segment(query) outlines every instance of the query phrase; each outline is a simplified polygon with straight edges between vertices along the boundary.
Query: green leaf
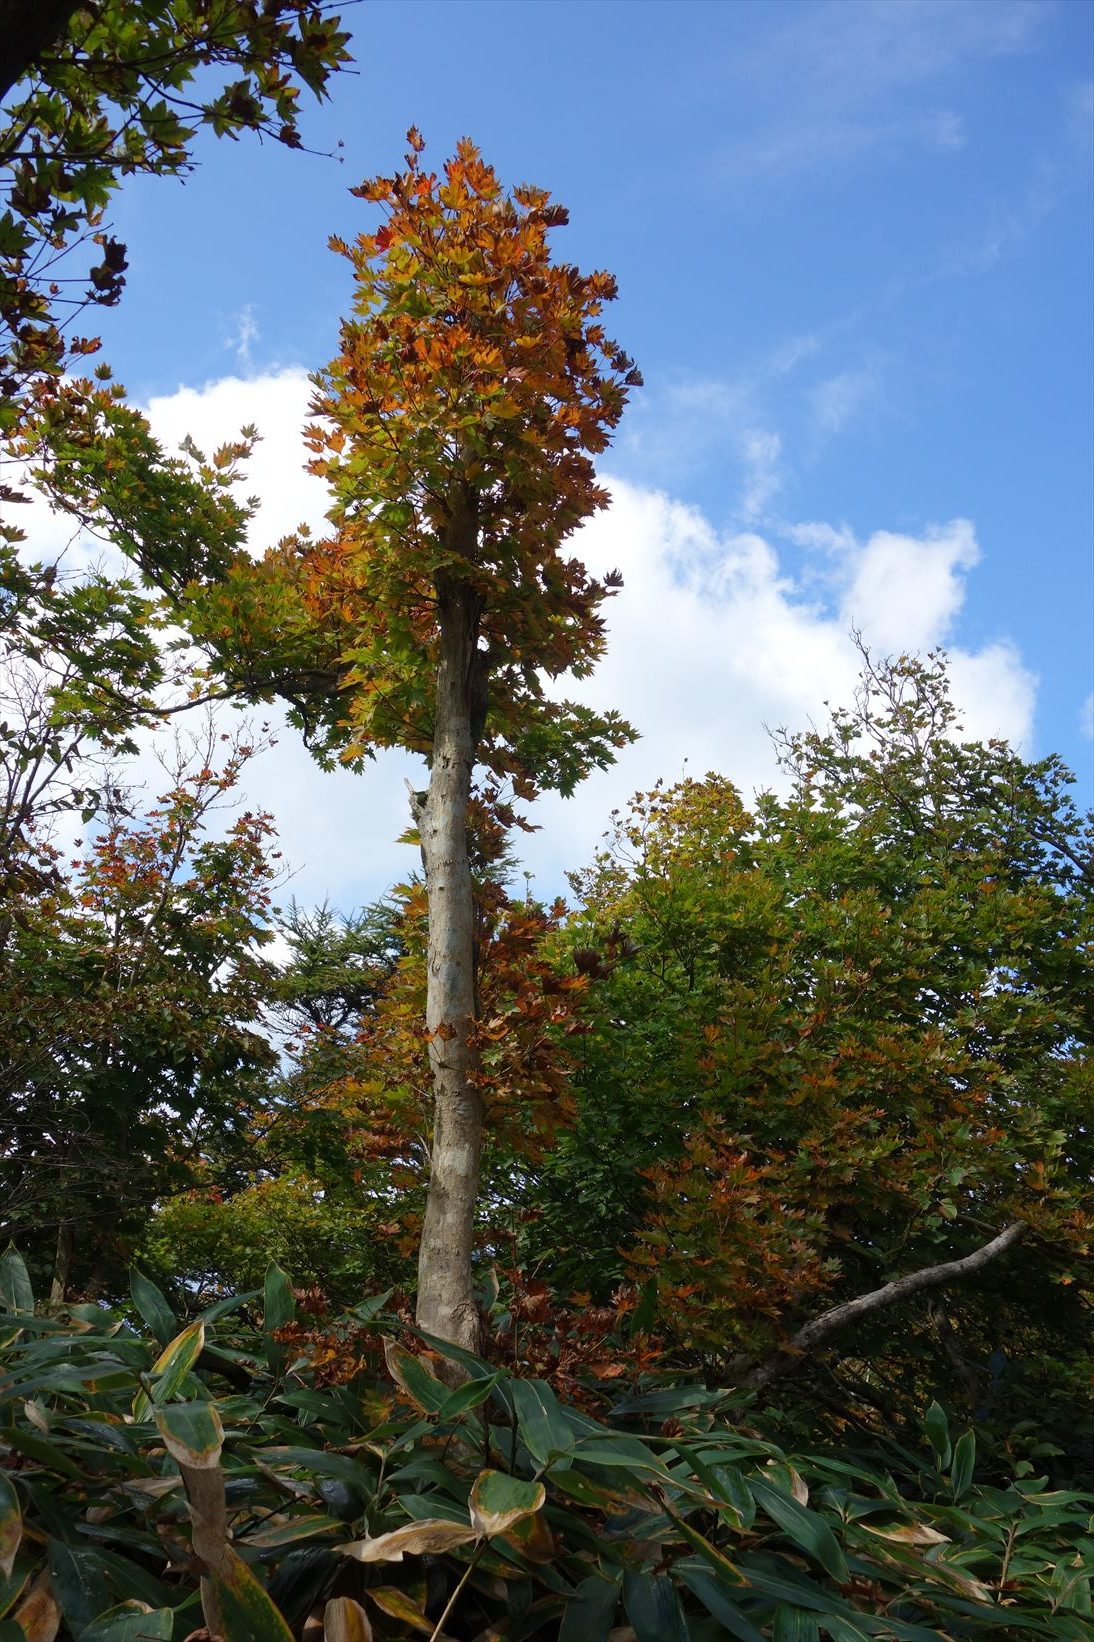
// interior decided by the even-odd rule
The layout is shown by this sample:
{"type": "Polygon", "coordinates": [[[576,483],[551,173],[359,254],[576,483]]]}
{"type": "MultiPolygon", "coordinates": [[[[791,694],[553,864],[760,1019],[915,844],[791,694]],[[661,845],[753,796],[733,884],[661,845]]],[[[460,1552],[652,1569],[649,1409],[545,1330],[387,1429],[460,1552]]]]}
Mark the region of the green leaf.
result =
{"type": "Polygon", "coordinates": [[[75,1548],[51,1538],[48,1548],[51,1586],[70,1626],[77,1636],[97,1615],[113,1604],[115,1596],[107,1577],[107,1570],[99,1552],[92,1549],[75,1548]]]}
{"type": "Polygon", "coordinates": [[[529,1452],[541,1466],[546,1466],[556,1458],[571,1453],[578,1438],[550,1386],[539,1380],[513,1380],[508,1387],[516,1411],[519,1433],[529,1452]]]}
{"type": "Polygon", "coordinates": [[[543,1483],[526,1481],[491,1469],[481,1472],[472,1488],[469,1501],[470,1518],[473,1525],[482,1535],[491,1536],[504,1533],[515,1524],[539,1511],[545,1502],[546,1492],[543,1483]]]}
{"type": "Polygon", "coordinates": [[[384,1353],[386,1365],[394,1381],[416,1407],[425,1413],[438,1414],[448,1400],[450,1392],[428,1369],[420,1359],[391,1340],[384,1340],[384,1353]]]}
{"type": "Polygon", "coordinates": [[[226,1642],[293,1642],[291,1630],[266,1591],[244,1563],[229,1551],[230,1571],[226,1577],[215,1574],[210,1577],[215,1597],[223,1618],[226,1642]]]}
{"type": "Polygon", "coordinates": [[[72,1458],[54,1443],[34,1433],[29,1432],[20,1427],[0,1427],[0,1441],[28,1457],[37,1461],[44,1468],[75,1480],[87,1481],[86,1475],[77,1465],[72,1458]]]}
{"type": "Polygon", "coordinates": [[[133,1419],[139,1422],[148,1418],[154,1407],[170,1401],[178,1393],[204,1348],[204,1326],[200,1319],[187,1327],[172,1340],[156,1360],[150,1372],[152,1381],[151,1397],[142,1389],[133,1401],[133,1419]]]}
{"type": "Polygon", "coordinates": [[[924,1419],[924,1427],[935,1457],[939,1470],[946,1471],[950,1465],[952,1451],[947,1416],[938,1403],[933,1401],[927,1410],[924,1419]]]}
{"type": "Polygon", "coordinates": [[[959,1500],[967,1491],[971,1483],[975,1467],[976,1445],[974,1432],[970,1430],[964,1433],[958,1441],[953,1456],[951,1470],[951,1489],[954,1500],[959,1500]]]}
{"type": "Polygon", "coordinates": [[[508,1387],[516,1409],[519,1433],[529,1452],[541,1466],[546,1466],[555,1458],[571,1452],[575,1446],[576,1435],[550,1386],[539,1380],[513,1380],[508,1387]]]}
{"type": "Polygon", "coordinates": [[[446,1422],[478,1407],[490,1397],[503,1376],[499,1372],[487,1377],[468,1381],[451,1392],[437,1411],[439,1422],[446,1422]]]}
{"type": "Polygon", "coordinates": [[[817,1620],[811,1615],[799,1609],[781,1605],[776,1610],[771,1634],[772,1642],[820,1642],[820,1630],[817,1620]]]}
{"type": "Polygon", "coordinates": [[[274,1338],[275,1332],[293,1321],[296,1314],[295,1301],[291,1283],[284,1271],[274,1262],[270,1262],[264,1279],[263,1332],[268,1365],[278,1379],[283,1374],[287,1359],[287,1349],[274,1338]]]}
{"type": "Polygon", "coordinates": [[[567,1604],[556,1642],[606,1642],[613,1626],[620,1595],[619,1586],[594,1574],[582,1581],[567,1604]]]}
{"type": "Polygon", "coordinates": [[[223,1442],[223,1427],[215,1404],[203,1401],[170,1404],[156,1411],[156,1423],[168,1451],[178,1464],[194,1469],[213,1469],[218,1465],[223,1442]]]}
{"type": "Polygon", "coordinates": [[[764,1642],[764,1637],[724,1591],[712,1572],[689,1561],[677,1563],[674,1570],[677,1576],[693,1593],[708,1610],[738,1642],[764,1642]]]}
{"type": "Polygon", "coordinates": [[[165,1297],[157,1286],[133,1267],[130,1273],[130,1287],[135,1306],[161,1346],[167,1346],[177,1334],[178,1324],[165,1297]]]}
{"type": "Polygon", "coordinates": [[[845,1556],[827,1522],[818,1514],[763,1481],[751,1478],[749,1486],[761,1509],[802,1549],[812,1557],[840,1584],[849,1584],[850,1576],[845,1556]]]}
{"type": "Polygon", "coordinates": [[[623,1578],[623,1596],[626,1613],[639,1642],[690,1642],[689,1631],[680,1598],[671,1579],[667,1575],[638,1572],[626,1569],[623,1578]]]}
{"type": "Polygon", "coordinates": [[[264,1548],[285,1546],[326,1533],[338,1532],[344,1534],[345,1522],[337,1518],[317,1515],[313,1516],[296,1516],[285,1522],[249,1534],[240,1542],[247,1547],[256,1546],[264,1548]]]}
{"type": "Polygon", "coordinates": [[[10,1578],[22,1538],[22,1515],[18,1496],[14,1487],[4,1472],[0,1470],[0,1572],[5,1580],[10,1578]]]}
{"type": "Polygon", "coordinates": [[[374,1479],[368,1469],[359,1462],[348,1456],[324,1450],[301,1447],[275,1446],[255,1450],[253,1454],[269,1467],[275,1469],[285,1468],[306,1471],[318,1476],[330,1477],[342,1482],[356,1492],[362,1492],[367,1501],[375,1492],[374,1479]]]}
{"type": "Polygon", "coordinates": [[[130,1600],[102,1614],[83,1630],[79,1642],[170,1642],[174,1631],[175,1613],[170,1608],[153,1609],[143,1602],[130,1600]]]}

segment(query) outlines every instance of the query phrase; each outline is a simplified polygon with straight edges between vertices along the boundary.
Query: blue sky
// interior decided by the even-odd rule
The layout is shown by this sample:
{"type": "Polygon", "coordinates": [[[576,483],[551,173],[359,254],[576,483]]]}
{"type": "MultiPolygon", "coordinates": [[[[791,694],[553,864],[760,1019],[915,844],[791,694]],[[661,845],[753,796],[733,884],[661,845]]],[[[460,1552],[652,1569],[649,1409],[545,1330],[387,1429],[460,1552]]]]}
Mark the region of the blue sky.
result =
{"type": "MultiPolygon", "coordinates": [[[[646,733],[645,750],[573,808],[544,811],[560,844],[534,863],[546,877],[577,863],[618,797],[650,778],[709,761],[746,786],[764,779],[762,719],[805,719],[850,678],[843,635],[853,621],[882,649],[943,641],[956,651],[972,728],[1021,736],[1029,753],[1063,752],[1089,795],[1094,532],[1091,159],[1094,8],[1085,0],[689,0],[374,1],[346,9],[358,64],[304,122],[310,143],[340,159],[208,141],[186,186],[153,181],[128,188],[114,219],[132,259],[128,292],[102,331],[118,373],[174,433],[188,424],[200,442],[234,414],[258,420],[268,440],[263,527],[274,536],[318,504],[289,482],[305,372],[328,359],[348,293],[348,267],[325,249],[327,235],[359,230],[367,212],[346,190],[366,175],[398,165],[407,124],[418,124],[437,163],[468,133],[509,182],[537,181],[571,209],[558,254],[619,275],[613,329],[647,376],[605,469],[618,483],[618,507],[589,534],[589,557],[612,554],[630,579],[619,604],[606,689],[646,733]]],[[[365,894],[373,878],[325,853],[336,899],[365,894]]],[[[304,893],[323,892],[322,874],[300,843],[304,893]]],[[[305,776],[270,777],[275,809],[305,776]]]]}

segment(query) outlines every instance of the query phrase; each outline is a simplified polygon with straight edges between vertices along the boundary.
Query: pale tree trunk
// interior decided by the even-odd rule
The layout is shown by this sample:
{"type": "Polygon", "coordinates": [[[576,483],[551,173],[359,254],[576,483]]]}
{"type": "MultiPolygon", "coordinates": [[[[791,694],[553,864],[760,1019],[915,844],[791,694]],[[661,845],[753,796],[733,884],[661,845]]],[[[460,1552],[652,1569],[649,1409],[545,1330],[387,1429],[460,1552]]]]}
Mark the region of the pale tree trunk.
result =
{"type": "Polygon", "coordinates": [[[71,1223],[64,1222],[59,1226],[49,1299],[50,1306],[55,1307],[63,1305],[69,1280],[74,1252],[74,1229],[71,1223]]]}
{"type": "Polygon", "coordinates": [[[474,1054],[469,1041],[475,1021],[474,898],[468,851],[467,820],[475,753],[471,702],[475,671],[479,613],[478,599],[464,582],[442,582],[438,584],[440,641],[432,767],[427,794],[415,807],[425,870],[428,912],[427,1026],[434,1099],[434,1122],[428,1195],[419,1255],[417,1323],[425,1331],[471,1350],[478,1350],[480,1331],[472,1284],[474,1214],[479,1185],[482,1132],[482,1100],[473,1082],[474,1054]]]}

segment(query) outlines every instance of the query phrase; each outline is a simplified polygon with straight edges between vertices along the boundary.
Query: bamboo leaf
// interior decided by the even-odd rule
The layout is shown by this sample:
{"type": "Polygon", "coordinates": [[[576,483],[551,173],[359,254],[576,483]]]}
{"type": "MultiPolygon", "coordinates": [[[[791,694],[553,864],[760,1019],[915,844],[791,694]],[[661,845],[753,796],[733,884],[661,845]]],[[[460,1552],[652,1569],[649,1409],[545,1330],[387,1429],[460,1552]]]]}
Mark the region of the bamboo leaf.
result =
{"type": "Polygon", "coordinates": [[[840,1584],[849,1584],[850,1576],[845,1556],[827,1522],[815,1512],[801,1505],[765,1482],[753,1479],[749,1485],[760,1507],[797,1545],[811,1556],[840,1584]]]}
{"type": "Polygon", "coordinates": [[[542,1483],[525,1481],[489,1468],[480,1474],[472,1488],[469,1503],[471,1522],[479,1533],[488,1536],[503,1534],[523,1519],[532,1516],[541,1509],[545,1501],[546,1491],[542,1483]]]}
{"type": "Polygon", "coordinates": [[[327,1602],[323,1616],[323,1642],[372,1642],[374,1632],[367,1613],[357,1602],[348,1597],[337,1597],[327,1602]]]}
{"type": "Polygon", "coordinates": [[[133,1419],[139,1422],[147,1419],[155,1407],[168,1402],[178,1393],[204,1348],[204,1325],[199,1319],[173,1338],[153,1364],[151,1371],[152,1388],[150,1396],[142,1389],[133,1402],[133,1419]]]}
{"type": "Polygon", "coordinates": [[[130,1287],[135,1306],[161,1346],[168,1346],[178,1332],[177,1321],[165,1297],[157,1285],[133,1267],[130,1273],[130,1287]]]}
{"type": "Polygon", "coordinates": [[[144,1602],[129,1600],[103,1613],[80,1633],[80,1642],[171,1642],[175,1620],[175,1612],[169,1608],[153,1609],[144,1602]]]}
{"type": "Polygon", "coordinates": [[[967,1491],[971,1483],[975,1468],[976,1444],[974,1432],[969,1430],[962,1435],[955,1447],[951,1468],[951,1485],[952,1495],[955,1501],[959,1500],[967,1491]]]}
{"type": "Polygon", "coordinates": [[[22,1539],[22,1516],[19,1499],[14,1487],[4,1472],[0,1471],[0,1572],[5,1580],[11,1577],[14,1564],[22,1539]]]}
{"type": "Polygon", "coordinates": [[[432,1518],[411,1523],[379,1537],[348,1543],[335,1548],[342,1554],[363,1563],[402,1561],[404,1554],[417,1555],[445,1552],[480,1537],[473,1527],[446,1519],[432,1518]]]}
{"type": "Polygon", "coordinates": [[[679,1595],[672,1581],[667,1575],[638,1572],[626,1569],[623,1578],[623,1598],[627,1616],[639,1642],[690,1642],[690,1634],[679,1595]]]}
{"type": "Polygon", "coordinates": [[[271,1261],[265,1275],[263,1295],[263,1334],[267,1359],[271,1371],[278,1377],[283,1374],[287,1359],[287,1352],[285,1347],[275,1339],[275,1332],[295,1320],[296,1309],[292,1286],[286,1274],[276,1263],[271,1261]]]}
{"type": "Polygon", "coordinates": [[[216,1406],[203,1400],[169,1405],[156,1411],[156,1423],[168,1451],[178,1464],[194,1470],[212,1470],[218,1465],[223,1441],[223,1428],[216,1406]]]}

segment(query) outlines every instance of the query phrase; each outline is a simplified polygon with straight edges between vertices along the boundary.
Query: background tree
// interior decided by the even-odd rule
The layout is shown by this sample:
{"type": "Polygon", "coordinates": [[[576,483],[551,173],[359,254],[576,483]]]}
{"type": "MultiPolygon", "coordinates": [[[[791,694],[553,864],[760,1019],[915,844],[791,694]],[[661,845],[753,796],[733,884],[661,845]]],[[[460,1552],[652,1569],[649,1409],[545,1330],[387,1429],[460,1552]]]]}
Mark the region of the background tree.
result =
{"type": "MultiPolygon", "coordinates": [[[[578,1113],[529,1193],[521,1263],[552,1273],[557,1293],[583,1289],[603,1303],[621,1278],[657,1279],[656,1331],[718,1379],[738,1379],[756,1362],[811,1369],[808,1359],[777,1355],[804,1323],[893,1277],[971,1255],[1016,1221],[1027,1233],[976,1276],[816,1340],[815,1351],[864,1394],[909,1409],[929,1386],[972,1407],[1003,1406],[1021,1376],[1031,1399],[1062,1385],[1061,1408],[1090,1364],[1078,1346],[1089,1320],[1090,1178],[1090,830],[1073,809],[1058,760],[1027,764],[1004,745],[960,742],[941,658],[868,669],[858,707],[835,715],[830,730],[782,740],[793,793],[746,812],[729,784],[714,777],[640,795],[591,869],[575,879],[581,903],[565,934],[572,963],[593,977],[576,1083],[578,1113]]],[[[826,1370],[810,1377],[823,1397],[826,1370]]]]}
{"type": "Polygon", "coordinates": [[[51,840],[42,813],[32,814],[9,861],[0,913],[0,1190],[4,1231],[19,1241],[37,1270],[50,1274],[55,1299],[70,1285],[116,1283],[157,1197],[187,1181],[211,1142],[222,1150],[241,1144],[248,1115],[274,1062],[272,1047],[259,1029],[269,978],[258,949],[268,937],[269,893],[277,872],[268,817],[242,812],[223,830],[209,830],[213,813],[235,786],[251,749],[236,745],[218,767],[214,733],[170,774],[170,788],[142,815],[115,784],[86,841],[51,840]]]}

